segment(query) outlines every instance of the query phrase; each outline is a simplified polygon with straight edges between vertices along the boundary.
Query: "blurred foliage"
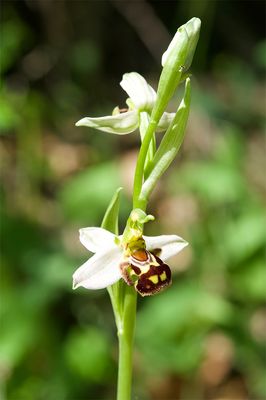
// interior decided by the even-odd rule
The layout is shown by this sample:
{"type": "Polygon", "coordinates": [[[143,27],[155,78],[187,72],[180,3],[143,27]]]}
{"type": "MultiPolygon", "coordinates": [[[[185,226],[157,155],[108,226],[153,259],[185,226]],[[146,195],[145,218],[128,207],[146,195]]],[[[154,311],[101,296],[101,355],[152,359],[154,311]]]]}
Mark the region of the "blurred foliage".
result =
{"type": "Polygon", "coordinates": [[[71,274],[89,255],[78,242],[77,228],[100,224],[105,209],[115,189],[123,185],[124,194],[121,212],[121,230],[129,213],[133,170],[138,144],[137,134],[117,137],[87,129],[74,128],[75,121],[86,115],[104,115],[125,102],[125,97],[118,84],[123,72],[136,70],[155,83],[160,69],[160,57],[177,27],[194,15],[202,17],[203,29],[193,69],[193,104],[185,143],[175,164],[163,178],[149,209],[158,218],[146,228],[148,234],[178,233],[190,242],[190,247],[170,263],[174,271],[173,287],[156,297],[139,300],[134,367],[134,397],[145,400],[266,399],[266,391],[264,378],[266,325],[265,290],[265,141],[263,136],[265,95],[265,43],[263,39],[263,3],[259,1],[234,2],[192,1],[90,2],[27,0],[3,2],[1,17],[1,111],[0,115],[1,199],[1,296],[0,373],[1,399],[22,400],[73,400],[114,398],[116,382],[117,342],[111,307],[106,291],[71,290],[71,274]]]}

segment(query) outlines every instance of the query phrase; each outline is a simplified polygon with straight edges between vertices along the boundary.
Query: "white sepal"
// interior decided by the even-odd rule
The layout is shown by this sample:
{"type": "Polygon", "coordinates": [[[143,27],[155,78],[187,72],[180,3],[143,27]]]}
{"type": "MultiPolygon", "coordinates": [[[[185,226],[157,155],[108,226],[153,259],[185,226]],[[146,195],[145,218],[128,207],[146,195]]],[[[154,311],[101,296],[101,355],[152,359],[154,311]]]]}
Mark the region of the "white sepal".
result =
{"type": "Polygon", "coordinates": [[[143,237],[146,243],[147,250],[151,251],[155,249],[161,249],[161,253],[159,255],[163,262],[167,260],[171,257],[179,253],[182,249],[188,245],[188,242],[176,235],[162,235],[160,236],[151,237],[143,236],[143,237]]]}
{"type": "Polygon", "coordinates": [[[115,235],[112,233],[102,228],[96,227],[89,227],[87,228],[83,228],[79,230],[79,237],[80,241],[83,245],[86,248],[90,251],[94,253],[103,251],[112,247],[116,247],[115,240],[115,235]]]}
{"type": "Polygon", "coordinates": [[[111,285],[118,281],[121,277],[121,273],[119,265],[121,260],[121,252],[119,247],[114,247],[104,252],[97,253],[76,270],[73,276],[73,290],[81,286],[87,289],[101,289],[111,285]]]}
{"type": "Polygon", "coordinates": [[[95,118],[87,117],[81,119],[74,125],[79,126],[85,126],[97,129],[106,132],[121,135],[130,133],[137,129],[138,125],[138,114],[136,110],[132,110],[134,111],[129,111],[114,115],[95,118]]]}
{"type": "Polygon", "coordinates": [[[121,87],[126,91],[133,103],[136,108],[141,111],[146,110],[151,111],[152,108],[156,99],[156,93],[154,90],[146,81],[141,75],[135,72],[130,72],[132,73],[127,73],[123,75],[122,81],[120,83],[121,87]]]}

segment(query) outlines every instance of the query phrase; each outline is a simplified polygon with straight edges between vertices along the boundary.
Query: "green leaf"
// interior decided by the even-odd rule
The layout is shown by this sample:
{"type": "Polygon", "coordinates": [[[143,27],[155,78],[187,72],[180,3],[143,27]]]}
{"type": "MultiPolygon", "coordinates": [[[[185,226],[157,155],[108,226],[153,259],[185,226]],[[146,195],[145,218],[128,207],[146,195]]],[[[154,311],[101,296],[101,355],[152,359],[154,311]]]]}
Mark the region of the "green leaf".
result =
{"type": "Polygon", "coordinates": [[[166,170],[174,159],[183,141],[189,113],[190,105],[191,92],[190,87],[190,80],[189,77],[186,81],[185,91],[184,96],[181,102],[174,119],[166,132],[158,149],[155,155],[152,163],[150,169],[151,171],[148,177],[144,183],[140,195],[140,199],[147,200],[149,196],[156,184],[158,180],[161,176],[166,170]]]}

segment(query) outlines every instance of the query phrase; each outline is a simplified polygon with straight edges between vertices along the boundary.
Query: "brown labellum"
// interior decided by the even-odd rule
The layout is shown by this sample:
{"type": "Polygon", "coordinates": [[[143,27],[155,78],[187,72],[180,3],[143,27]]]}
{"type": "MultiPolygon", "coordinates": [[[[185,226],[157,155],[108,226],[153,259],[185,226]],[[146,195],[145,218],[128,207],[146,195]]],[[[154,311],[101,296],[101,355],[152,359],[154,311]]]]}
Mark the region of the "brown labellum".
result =
{"type": "Polygon", "coordinates": [[[149,269],[146,273],[142,273],[135,285],[136,290],[143,296],[153,295],[160,292],[172,283],[171,276],[171,271],[168,265],[163,263],[163,261],[158,257],[154,256],[157,262],[157,265],[153,265],[151,264],[149,269]]]}
{"type": "MultiPolygon", "coordinates": [[[[139,249],[134,251],[132,255],[128,259],[128,260],[120,264],[122,276],[126,283],[131,286],[134,285],[138,293],[142,296],[147,296],[155,294],[159,292],[171,284],[171,271],[168,265],[163,263],[163,261],[156,255],[152,252],[150,252],[145,249],[139,249]]],[[[156,253],[158,254],[160,249],[156,249],[156,253]]]]}

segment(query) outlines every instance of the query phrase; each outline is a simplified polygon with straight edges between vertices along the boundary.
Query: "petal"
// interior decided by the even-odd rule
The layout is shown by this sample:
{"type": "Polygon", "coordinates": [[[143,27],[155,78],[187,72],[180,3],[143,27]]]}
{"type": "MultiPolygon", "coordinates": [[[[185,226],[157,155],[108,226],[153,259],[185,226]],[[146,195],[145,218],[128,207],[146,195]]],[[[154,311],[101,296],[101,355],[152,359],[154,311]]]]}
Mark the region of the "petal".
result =
{"type": "Polygon", "coordinates": [[[79,230],[79,235],[80,233],[79,239],[85,248],[94,253],[98,251],[102,251],[106,248],[117,247],[115,243],[115,240],[116,236],[112,233],[102,228],[96,227],[90,227],[86,228],[83,228],[79,230]]]}
{"type": "Polygon", "coordinates": [[[164,261],[175,255],[180,252],[183,248],[187,246],[189,244],[185,240],[180,237],[176,235],[160,235],[162,236],[149,237],[143,236],[143,237],[146,243],[147,249],[147,250],[151,251],[154,249],[161,249],[161,253],[159,255],[160,258],[164,261]]]}
{"type": "Polygon", "coordinates": [[[164,112],[160,120],[156,130],[158,131],[162,131],[167,130],[169,126],[173,120],[176,114],[174,113],[172,113],[164,112]]]}
{"type": "Polygon", "coordinates": [[[134,111],[129,111],[114,115],[95,118],[86,117],[78,121],[75,125],[78,126],[85,126],[97,129],[106,132],[115,134],[119,134],[121,135],[130,133],[137,129],[138,125],[138,119],[137,110],[132,110],[134,111]]]}
{"type": "Polygon", "coordinates": [[[121,273],[119,265],[121,260],[121,252],[119,247],[115,247],[108,250],[104,252],[98,253],[93,256],[86,262],[82,266],[77,269],[73,275],[73,290],[81,286],[88,289],[101,289],[113,284],[121,278],[121,273]]]}
{"type": "Polygon", "coordinates": [[[130,72],[132,73],[127,73],[123,75],[122,81],[120,83],[121,86],[127,93],[137,109],[140,110],[151,110],[153,106],[156,99],[156,93],[154,90],[146,81],[141,75],[135,72],[130,72]]]}

